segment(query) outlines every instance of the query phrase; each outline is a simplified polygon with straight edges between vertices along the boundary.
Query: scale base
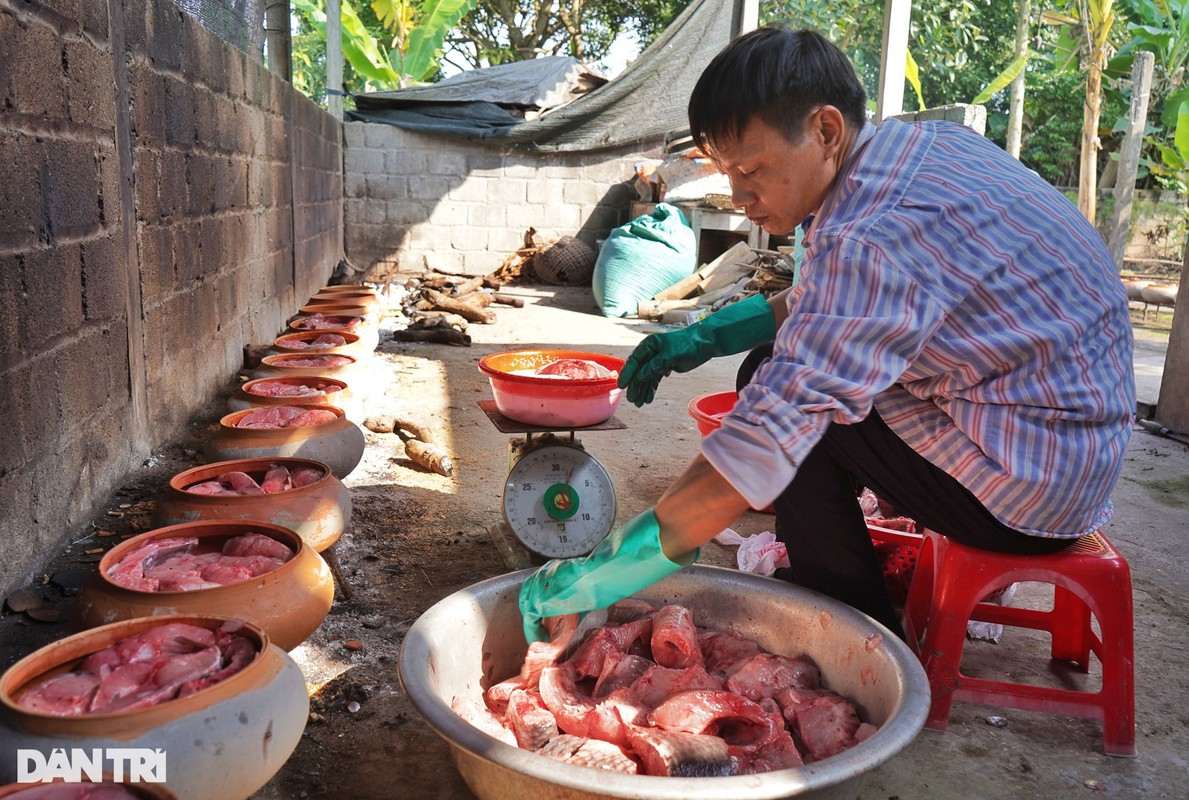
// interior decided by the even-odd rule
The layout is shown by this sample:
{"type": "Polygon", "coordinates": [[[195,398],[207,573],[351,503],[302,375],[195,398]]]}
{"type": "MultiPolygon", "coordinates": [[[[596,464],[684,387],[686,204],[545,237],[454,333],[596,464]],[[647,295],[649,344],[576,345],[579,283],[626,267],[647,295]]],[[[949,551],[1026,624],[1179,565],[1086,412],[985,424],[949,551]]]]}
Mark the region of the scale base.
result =
{"type": "Polygon", "coordinates": [[[489,528],[489,535],[501,558],[509,570],[517,570],[540,567],[546,563],[547,559],[528,550],[517,538],[506,523],[502,520],[489,528]]]}

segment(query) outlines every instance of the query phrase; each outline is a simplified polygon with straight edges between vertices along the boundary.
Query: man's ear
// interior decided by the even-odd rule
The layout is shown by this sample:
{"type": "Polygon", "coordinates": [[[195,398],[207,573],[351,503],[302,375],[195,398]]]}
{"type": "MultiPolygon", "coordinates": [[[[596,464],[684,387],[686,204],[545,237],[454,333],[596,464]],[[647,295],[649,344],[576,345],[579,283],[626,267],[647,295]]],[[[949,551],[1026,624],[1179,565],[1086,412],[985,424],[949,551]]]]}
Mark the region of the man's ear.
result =
{"type": "Polygon", "coordinates": [[[825,159],[832,159],[843,145],[846,138],[846,124],[842,113],[835,107],[831,105],[824,105],[815,112],[812,119],[815,134],[818,138],[824,150],[825,159]]]}

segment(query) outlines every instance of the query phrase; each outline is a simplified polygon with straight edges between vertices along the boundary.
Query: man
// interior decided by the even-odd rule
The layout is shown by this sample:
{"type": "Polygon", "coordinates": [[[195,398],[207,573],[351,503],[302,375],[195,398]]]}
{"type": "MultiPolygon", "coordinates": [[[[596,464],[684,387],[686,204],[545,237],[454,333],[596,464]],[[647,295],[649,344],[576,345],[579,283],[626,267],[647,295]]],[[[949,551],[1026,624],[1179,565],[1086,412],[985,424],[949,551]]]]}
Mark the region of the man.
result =
{"type": "Polygon", "coordinates": [[[734,203],[771,234],[785,234],[810,218],[800,283],[766,303],[759,295],[726,308],[693,327],[646,338],[628,360],[618,382],[637,405],[650,401],[662,376],[775,340],[748,359],[752,373],[732,411],[702,443],[702,452],[650,510],[624,525],[585,558],[549,563],[525,583],[520,596],[527,636],[539,637],[539,618],[605,606],[692,562],[699,548],[748,508],[775,504],[777,537],[788,546],[791,581],[836,597],[901,632],[855,493],[863,485],[933,530],[979,548],[1028,554],[1055,552],[1109,521],[1110,494],[1120,474],[1135,409],[1130,321],[1126,296],[1101,237],[1063,196],[981,136],[950,123],[867,123],[865,94],[845,56],[817,33],[762,29],[735,40],[708,65],[690,99],[692,137],[730,179],[734,203]]]}

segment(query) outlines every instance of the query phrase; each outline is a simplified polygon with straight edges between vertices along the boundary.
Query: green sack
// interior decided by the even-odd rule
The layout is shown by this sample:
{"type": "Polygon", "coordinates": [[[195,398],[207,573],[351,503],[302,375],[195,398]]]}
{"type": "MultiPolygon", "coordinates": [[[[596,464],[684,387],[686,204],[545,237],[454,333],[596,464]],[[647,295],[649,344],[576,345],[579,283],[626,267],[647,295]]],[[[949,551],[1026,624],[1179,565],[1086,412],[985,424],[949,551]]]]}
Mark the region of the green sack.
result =
{"type": "Polygon", "coordinates": [[[658,203],[651,214],[643,215],[622,226],[613,229],[600,250],[592,278],[592,287],[596,302],[607,317],[635,315],[639,301],[647,300],[693,272],[696,268],[697,249],[694,235],[680,210],[670,204],[658,203]]]}

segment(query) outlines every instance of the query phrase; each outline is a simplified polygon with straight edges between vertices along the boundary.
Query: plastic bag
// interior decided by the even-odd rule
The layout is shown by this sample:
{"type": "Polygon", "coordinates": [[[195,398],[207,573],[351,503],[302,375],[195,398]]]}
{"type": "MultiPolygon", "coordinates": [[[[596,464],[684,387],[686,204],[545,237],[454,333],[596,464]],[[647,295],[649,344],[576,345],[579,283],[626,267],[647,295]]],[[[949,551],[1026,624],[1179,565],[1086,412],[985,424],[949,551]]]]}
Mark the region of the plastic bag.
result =
{"type": "Polygon", "coordinates": [[[766,576],[772,576],[777,568],[789,567],[790,563],[785,544],[777,541],[774,533],[767,531],[744,537],[732,529],[728,528],[714,537],[714,541],[726,545],[738,545],[737,563],[740,570],[766,576]]]}
{"type": "Polygon", "coordinates": [[[693,232],[677,207],[659,202],[652,212],[612,230],[600,249],[591,281],[594,297],[603,314],[609,317],[636,315],[639,301],[647,300],[693,272],[696,267],[696,244],[693,232]]]}

